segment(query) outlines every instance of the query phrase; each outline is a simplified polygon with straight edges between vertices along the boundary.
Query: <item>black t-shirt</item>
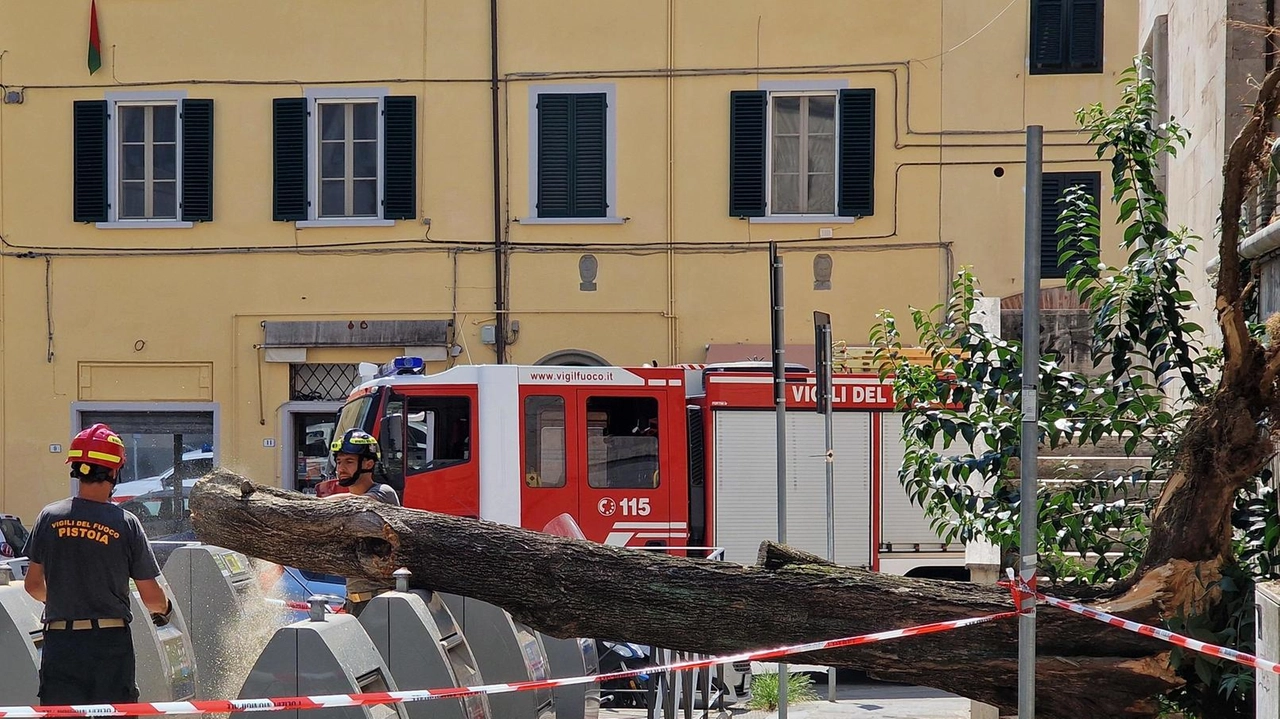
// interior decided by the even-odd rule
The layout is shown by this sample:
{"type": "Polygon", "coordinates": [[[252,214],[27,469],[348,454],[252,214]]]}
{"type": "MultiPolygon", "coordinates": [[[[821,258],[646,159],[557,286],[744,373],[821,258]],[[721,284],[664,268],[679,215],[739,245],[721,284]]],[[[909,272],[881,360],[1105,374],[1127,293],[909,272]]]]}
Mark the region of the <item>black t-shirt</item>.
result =
{"type": "Polygon", "coordinates": [[[160,571],[141,524],[135,515],[112,503],[101,503],[77,497],[62,500],[46,506],[38,516],[24,549],[25,556],[43,568],[47,588],[44,621],[115,618],[132,621],[129,580],[149,580],[159,576],[160,571]]]}

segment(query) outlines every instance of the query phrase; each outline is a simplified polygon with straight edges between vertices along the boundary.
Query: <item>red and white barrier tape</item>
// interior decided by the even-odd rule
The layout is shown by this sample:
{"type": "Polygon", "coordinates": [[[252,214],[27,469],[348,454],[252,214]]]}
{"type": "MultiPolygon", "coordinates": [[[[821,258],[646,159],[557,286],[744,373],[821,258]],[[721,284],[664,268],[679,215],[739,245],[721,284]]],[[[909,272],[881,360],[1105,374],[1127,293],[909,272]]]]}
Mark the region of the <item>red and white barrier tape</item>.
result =
{"type": "Polygon", "coordinates": [[[1007,580],[999,583],[1013,590],[1016,597],[1020,595],[1032,595],[1052,606],[1062,609],[1136,633],[1162,640],[1180,647],[1200,653],[1225,659],[1260,670],[1280,674],[1280,663],[1269,661],[1247,653],[1225,647],[1204,642],[1167,630],[1133,621],[1074,602],[1050,596],[1028,588],[1024,582],[1020,587],[1007,580]]]}
{"type": "Polygon", "coordinates": [[[1016,616],[1017,612],[1010,611],[986,616],[947,621],[876,633],[743,653],[737,655],[699,659],[609,673],[567,678],[468,687],[274,698],[61,706],[0,707],[0,717],[54,717],[183,715],[205,713],[261,712],[390,704],[462,697],[480,694],[496,694],[592,683],[646,674],[702,668],[732,662],[769,659],[794,654],[826,650],[953,630],[1016,616]]]}

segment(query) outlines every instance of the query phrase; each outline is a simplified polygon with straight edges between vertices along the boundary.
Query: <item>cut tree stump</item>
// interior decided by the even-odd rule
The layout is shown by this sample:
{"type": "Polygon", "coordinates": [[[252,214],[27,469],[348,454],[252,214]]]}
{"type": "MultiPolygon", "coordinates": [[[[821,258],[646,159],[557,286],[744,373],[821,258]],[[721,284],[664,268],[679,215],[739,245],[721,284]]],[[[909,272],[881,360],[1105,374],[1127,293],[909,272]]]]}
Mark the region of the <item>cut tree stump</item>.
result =
{"type": "MultiPolygon", "coordinates": [[[[199,540],[280,564],[336,575],[387,578],[400,566],[412,571],[411,585],[471,597],[500,606],[531,628],[559,638],[582,637],[633,642],[684,651],[723,654],[850,636],[1011,610],[1010,593],[996,586],[910,578],[834,566],[817,557],[766,541],[757,567],[629,549],[544,534],[510,526],[391,506],[358,496],[322,499],[259,484],[219,468],[197,483],[191,493],[192,521],[199,540]]],[[[1044,607],[1038,614],[1038,716],[1063,719],[1155,717],[1156,697],[1182,684],[1169,667],[1166,644],[1066,612],[1044,607]]],[[[790,657],[788,661],[863,670],[877,679],[932,687],[1014,711],[1017,701],[1017,621],[1008,619],[948,632],[790,657]]],[[[1171,596],[1163,586],[1184,581],[1183,571],[1157,569],[1115,603],[1094,605],[1142,621],[1158,616],[1171,596]]]]}

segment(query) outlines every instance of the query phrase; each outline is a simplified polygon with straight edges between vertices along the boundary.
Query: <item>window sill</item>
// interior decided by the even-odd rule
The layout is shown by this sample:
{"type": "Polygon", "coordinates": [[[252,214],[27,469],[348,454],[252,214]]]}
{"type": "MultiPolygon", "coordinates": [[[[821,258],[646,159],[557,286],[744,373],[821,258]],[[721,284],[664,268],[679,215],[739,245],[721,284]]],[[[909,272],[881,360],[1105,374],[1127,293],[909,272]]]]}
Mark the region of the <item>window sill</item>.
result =
{"type": "Polygon", "coordinates": [[[1093,67],[1080,68],[1046,67],[1036,68],[1034,67],[1029,70],[1029,74],[1033,76],[1077,75],[1086,75],[1101,74],[1105,71],[1101,65],[1093,67]]]}
{"type": "Polygon", "coordinates": [[[622,217],[610,217],[556,218],[524,217],[517,220],[518,224],[527,225],[609,225],[626,223],[630,218],[622,217]]]}
{"type": "Polygon", "coordinates": [[[97,229],[186,229],[194,227],[195,223],[178,220],[117,220],[119,221],[99,222],[94,224],[97,229]]]}
{"type": "Polygon", "coordinates": [[[775,215],[771,216],[753,217],[747,218],[751,224],[830,224],[851,224],[861,218],[855,217],[848,217],[817,215],[775,215]]]}
{"type": "Polygon", "coordinates": [[[395,220],[387,220],[375,218],[352,218],[348,219],[323,219],[296,221],[295,226],[300,229],[307,228],[338,227],[390,227],[395,225],[395,220]]]}

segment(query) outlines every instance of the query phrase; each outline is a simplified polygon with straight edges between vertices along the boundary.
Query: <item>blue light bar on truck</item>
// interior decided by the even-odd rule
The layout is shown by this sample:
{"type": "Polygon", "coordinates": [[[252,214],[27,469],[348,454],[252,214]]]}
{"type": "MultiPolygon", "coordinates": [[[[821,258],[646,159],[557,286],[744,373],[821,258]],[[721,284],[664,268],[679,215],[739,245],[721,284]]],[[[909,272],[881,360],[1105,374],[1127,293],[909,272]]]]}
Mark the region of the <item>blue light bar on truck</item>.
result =
{"type": "Polygon", "coordinates": [[[402,356],[396,358],[389,362],[382,365],[376,376],[378,378],[396,375],[413,374],[422,374],[424,370],[425,364],[423,358],[410,356],[402,356]]]}

